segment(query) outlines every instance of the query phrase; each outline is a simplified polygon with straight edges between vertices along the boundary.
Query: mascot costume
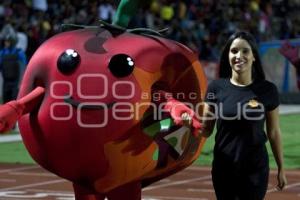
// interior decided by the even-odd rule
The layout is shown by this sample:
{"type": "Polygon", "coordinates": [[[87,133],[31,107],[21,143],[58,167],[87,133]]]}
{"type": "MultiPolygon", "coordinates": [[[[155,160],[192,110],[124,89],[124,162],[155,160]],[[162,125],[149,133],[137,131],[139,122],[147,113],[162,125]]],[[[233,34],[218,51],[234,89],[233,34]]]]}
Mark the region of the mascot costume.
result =
{"type": "Polygon", "coordinates": [[[147,29],[126,29],[131,14],[137,10],[139,1],[125,0],[120,3],[113,25],[102,21],[99,26],[82,26],[68,25],[78,30],[67,31],[56,35],[41,45],[30,60],[23,78],[17,100],[11,101],[0,107],[0,131],[4,132],[12,128],[17,120],[24,144],[32,157],[40,166],[57,175],[72,182],[76,200],[102,200],[106,198],[110,200],[140,200],[142,188],[188,167],[199,155],[205,139],[198,136],[199,122],[196,117],[203,108],[197,105],[202,101],[206,86],[206,79],[196,53],[180,43],[163,38],[159,32],[147,29]],[[191,127],[183,126],[181,116],[185,112],[191,116],[191,127]]]}

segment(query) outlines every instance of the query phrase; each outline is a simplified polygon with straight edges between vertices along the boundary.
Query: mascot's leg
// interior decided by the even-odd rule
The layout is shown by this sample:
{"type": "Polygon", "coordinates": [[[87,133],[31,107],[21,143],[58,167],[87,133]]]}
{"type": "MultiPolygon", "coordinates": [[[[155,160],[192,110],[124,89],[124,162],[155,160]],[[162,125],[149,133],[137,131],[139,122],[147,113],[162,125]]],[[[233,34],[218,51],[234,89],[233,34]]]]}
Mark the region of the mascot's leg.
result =
{"type": "Polygon", "coordinates": [[[105,199],[105,195],[99,194],[95,194],[95,193],[80,186],[74,183],[73,182],[73,186],[75,195],[75,200],[103,200],[105,199]]]}
{"type": "Polygon", "coordinates": [[[135,182],[133,182],[119,187],[107,193],[108,200],[141,200],[141,182],[139,181],[135,182]]]}

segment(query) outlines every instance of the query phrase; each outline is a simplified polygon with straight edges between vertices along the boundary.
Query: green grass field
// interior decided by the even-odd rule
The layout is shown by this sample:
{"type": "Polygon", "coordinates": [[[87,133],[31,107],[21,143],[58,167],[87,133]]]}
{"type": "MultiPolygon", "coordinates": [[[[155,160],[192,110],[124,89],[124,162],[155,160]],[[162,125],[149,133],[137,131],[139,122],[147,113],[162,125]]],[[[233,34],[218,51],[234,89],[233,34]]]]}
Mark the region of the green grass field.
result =
{"type": "MultiPolygon", "coordinates": [[[[282,133],[282,138],[284,151],[285,165],[287,169],[300,169],[300,155],[299,157],[300,149],[300,114],[295,114],[293,115],[285,115],[280,117],[280,122],[282,133]]],[[[0,143],[0,162],[4,163],[34,163],[34,162],[29,155],[26,150],[22,142],[14,142],[12,143],[0,143]]],[[[214,136],[211,136],[207,141],[205,145],[201,155],[195,163],[196,165],[200,165],[209,166],[212,160],[212,151],[214,143],[214,136]]],[[[276,167],[275,162],[268,143],[268,147],[270,158],[270,164],[272,168],[276,167]]]]}

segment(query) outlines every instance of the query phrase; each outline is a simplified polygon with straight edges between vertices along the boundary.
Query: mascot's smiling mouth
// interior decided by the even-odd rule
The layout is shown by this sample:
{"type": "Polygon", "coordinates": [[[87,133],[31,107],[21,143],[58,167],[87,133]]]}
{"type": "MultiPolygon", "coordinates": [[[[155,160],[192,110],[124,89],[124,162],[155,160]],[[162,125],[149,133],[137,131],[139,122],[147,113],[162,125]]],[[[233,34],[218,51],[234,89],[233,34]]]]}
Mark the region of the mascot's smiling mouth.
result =
{"type": "Polygon", "coordinates": [[[101,103],[101,101],[98,105],[96,104],[81,103],[80,101],[75,100],[71,97],[67,97],[69,98],[65,98],[64,101],[65,102],[72,105],[72,106],[76,108],[81,107],[81,109],[89,109],[98,110],[102,110],[106,108],[110,108],[117,102],[105,103],[101,103]],[[84,105],[79,105],[82,104],[84,105]]]}

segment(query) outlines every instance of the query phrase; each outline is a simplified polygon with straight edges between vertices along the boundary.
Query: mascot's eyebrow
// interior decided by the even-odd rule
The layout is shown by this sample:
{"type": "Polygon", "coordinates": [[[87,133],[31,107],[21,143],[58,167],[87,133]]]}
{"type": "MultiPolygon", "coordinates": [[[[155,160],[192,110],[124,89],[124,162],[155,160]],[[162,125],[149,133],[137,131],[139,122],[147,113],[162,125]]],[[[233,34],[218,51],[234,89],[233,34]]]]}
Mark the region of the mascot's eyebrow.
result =
{"type": "Polygon", "coordinates": [[[93,29],[97,30],[95,35],[96,36],[89,39],[85,42],[84,47],[86,50],[86,51],[98,54],[103,54],[107,52],[103,46],[104,42],[106,41],[108,37],[112,37],[107,35],[113,34],[108,30],[106,30],[99,27],[101,26],[88,26],[84,25],[68,24],[62,24],[61,27],[61,31],[71,30],[86,29],[93,29]],[[99,35],[100,34],[104,32],[105,31],[107,31],[107,34],[103,33],[105,34],[101,35],[105,37],[98,37],[99,35]]]}
{"type": "MultiPolygon", "coordinates": [[[[135,34],[147,36],[149,35],[154,36],[159,36],[163,37],[163,35],[161,35],[169,29],[167,28],[159,30],[154,30],[145,28],[141,28],[127,29],[117,25],[113,25],[101,20],[99,20],[100,24],[99,26],[89,26],[85,25],[69,24],[62,24],[61,27],[61,31],[81,29],[90,28],[103,28],[109,31],[114,37],[119,35],[125,32],[133,33],[135,34]]],[[[97,31],[97,36],[101,31],[103,29],[100,29],[98,33],[97,31]]]]}
{"type": "Polygon", "coordinates": [[[95,36],[87,41],[85,44],[85,49],[90,52],[100,54],[106,53],[106,51],[103,46],[103,45],[107,38],[98,37],[100,33],[101,33],[106,30],[107,31],[114,37],[115,37],[126,32],[144,36],[151,37],[154,39],[153,36],[158,36],[162,37],[162,33],[166,32],[169,29],[164,29],[156,31],[151,29],[143,28],[141,28],[127,29],[117,25],[113,25],[99,19],[100,25],[96,26],[77,25],[75,24],[62,24],[61,27],[61,31],[81,29],[87,29],[89,28],[98,29],[95,36]],[[93,45],[96,44],[98,45],[93,45]]]}
{"type": "Polygon", "coordinates": [[[155,30],[145,28],[141,28],[127,29],[117,25],[113,25],[101,20],[99,20],[100,24],[100,27],[102,27],[106,29],[111,32],[113,36],[115,36],[114,32],[115,33],[121,34],[125,32],[133,33],[135,34],[148,36],[146,35],[151,35],[164,36],[161,34],[165,32],[169,29],[167,28],[160,30],[157,31],[155,30]]]}
{"type": "Polygon", "coordinates": [[[69,24],[61,24],[60,29],[62,32],[70,30],[74,30],[88,28],[96,28],[99,26],[89,26],[85,25],[69,24]]]}

